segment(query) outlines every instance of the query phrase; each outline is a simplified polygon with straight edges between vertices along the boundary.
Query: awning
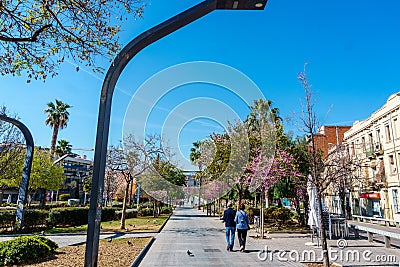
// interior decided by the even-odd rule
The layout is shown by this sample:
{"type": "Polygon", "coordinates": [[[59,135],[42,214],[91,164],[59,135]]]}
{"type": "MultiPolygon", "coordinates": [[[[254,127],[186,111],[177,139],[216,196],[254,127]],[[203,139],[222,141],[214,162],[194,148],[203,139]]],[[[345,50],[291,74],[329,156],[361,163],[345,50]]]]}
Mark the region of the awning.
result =
{"type": "Polygon", "coordinates": [[[360,198],[364,198],[375,199],[380,199],[380,193],[361,193],[360,196],[360,198]]]}

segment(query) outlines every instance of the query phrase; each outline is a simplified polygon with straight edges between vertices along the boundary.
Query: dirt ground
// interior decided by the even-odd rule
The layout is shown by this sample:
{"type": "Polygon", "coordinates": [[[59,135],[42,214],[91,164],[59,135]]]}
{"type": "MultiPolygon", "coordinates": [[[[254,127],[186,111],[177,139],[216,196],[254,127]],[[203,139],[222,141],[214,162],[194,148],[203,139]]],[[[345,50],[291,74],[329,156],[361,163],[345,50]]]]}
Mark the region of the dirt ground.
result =
{"type": "MultiPolygon", "coordinates": [[[[149,242],[152,238],[129,238],[125,239],[114,239],[110,242],[104,240],[100,240],[98,262],[98,266],[107,267],[129,267],[142,250],[149,242]]],[[[85,245],[79,245],[77,246],[70,246],[57,249],[56,254],[39,263],[29,264],[22,266],[49,267],[55,267],[59,266],[66,267],[76,267],[84,265],[85,249],[85,245]]]]}

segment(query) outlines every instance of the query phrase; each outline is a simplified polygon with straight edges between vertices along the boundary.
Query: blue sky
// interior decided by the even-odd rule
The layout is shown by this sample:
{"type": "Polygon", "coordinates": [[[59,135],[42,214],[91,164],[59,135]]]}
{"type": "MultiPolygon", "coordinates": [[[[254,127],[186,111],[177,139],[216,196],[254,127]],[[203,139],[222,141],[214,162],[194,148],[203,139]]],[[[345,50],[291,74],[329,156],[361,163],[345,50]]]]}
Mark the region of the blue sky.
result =
{"type": "MultiPolygon", "coordinates": [[[[308,74],[318,99],[316,107],[323,124],[349,125],[356,120],[363,120],[385,103],[389,95],[400,91],[400,21],[398,17],[400,2],[396,0],[365,1],[269,0],[265,11],[215,11],[144,49],[130,62],[120,77],[113,99],[109,144],[116,144],[122,137],[125,113],[135,93],[142,84],[154,75],[177,64],[196,61],[208,61],[229,66],[241,72],[254,82],[266,98],[273,101],[273,107],[280,108],[281,116],[296,118],[293,114],[299,113],[303,91],[296,77],[298,72],[302,71],[304,63],[308,62],[308,74]]],[[[44,124],[46,116],[43,111],[47,103],[57,98],[73,106],[68,127],[59,132],[59,139],[67,139],[76,148],[94,148],[100,90],[104,75],[92,73],[80,65],[80,71],[76,73],[74,64],[66,63],[61,66],[59,75],[45,82],[33,81],[27,85],[25,77],[0,77],[1,91],[0,103],[17,113],[21,119],[30,129],[37,145],[46,147],[50,145],[52,129],[44,124]]],[[[198,109],[186,123],[178,120],[183,126],[171,142],[180,146],[183,156],[187,156],[191,143],[207,136],[209,132],[222,129],[222,107],[227,106],[234,110],[234,114],[243,119],[248,112],[245,102],[227,90],[216,85],[192,83],[176,88],[153,104],[150,118],[132,118],[138,122],[145,120],[155,132],[165,121],[176,122],[172,117],[193,111],[185,102],[200,98],[218,100],[222,106],[204,105],[204,116],[198,109]],[[209,114],[215,111],[215,118],[209,114]]],[[[149,2],[142,19],[128,21],[121,33],[121,42],[125,44],[142,32],[200,2],[192,0],[154,0],[149,2]]],[[[99,65],[108,70],[109,64],[106,59],[99,59],[99,65]]],[[[298,132],[297,126],[288,123],[286,129],[298,132]]],[[[181,162],[182,167],[188,168],[189,163],[181,162]]],[[[248,88],[242,88],[243,95],[248,88]]]]}

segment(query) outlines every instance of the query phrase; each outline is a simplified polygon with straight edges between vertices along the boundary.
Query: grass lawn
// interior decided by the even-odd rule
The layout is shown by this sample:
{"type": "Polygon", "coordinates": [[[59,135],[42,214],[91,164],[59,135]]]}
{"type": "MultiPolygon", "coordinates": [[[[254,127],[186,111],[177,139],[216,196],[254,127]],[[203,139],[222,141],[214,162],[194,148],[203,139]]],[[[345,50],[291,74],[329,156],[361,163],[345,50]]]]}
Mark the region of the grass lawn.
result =
{"type": "MultiPolygon", "coordinates": [[[[101,222],[101,232],[114,232],[118,231],[131,232],[155,232],[159,230],[162,225],[169,217],[169,215],[162,215],[156,218],[149,216],[134,218],[126,219],[125,226],[125,230],[120,230],[120,221],[101,222]]],[[[72,233],[87,232],[87,225],[81,225],[83,226],[71,227],[58,227],[44,231],[48,234],[65,233],[72,233]]]]}

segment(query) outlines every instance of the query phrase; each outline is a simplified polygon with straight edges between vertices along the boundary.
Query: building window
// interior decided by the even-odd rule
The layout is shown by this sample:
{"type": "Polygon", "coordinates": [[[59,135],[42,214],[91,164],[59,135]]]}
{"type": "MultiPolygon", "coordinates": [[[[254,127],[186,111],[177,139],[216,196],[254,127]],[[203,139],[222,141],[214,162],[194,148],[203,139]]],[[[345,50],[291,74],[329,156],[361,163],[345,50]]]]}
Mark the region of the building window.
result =
{"type": "Polygon", "coordinates": [[[391,135],[389,125],[385,125],[385,129],[386,139],[387,142],[391,141],[391,135]]]}
{"type": "Polygon", "coordinates": [[[353,141],[351,144],[351,149],[353,157],[355,154],[355,145],[353,141]]]}
{"type": "Polygon", "coordinates": [[[393,121],[393,136],[394,134],[393,138],[397,138],[399,137],[398,134],[398,121],[396,117],[393,121]]]}
{"type": "Polygon", "coordinates": [[[365,137],[362,137],[361,139],[362,147],[362,151],[365,152],[366,150],[366,148],[365,137]]]}
{"type": "Polygon", "coordinates": [[[369,133],[369,140],[370,150],[374,150],[373,149],[374,142],[373,135],[372,133],[369,133]]]}
{"type": "Polygon", "coordinates": [[[390,170],[392,174],[397,172],[396,165],[395,167],[394,157],[393,155],[389,155],[389,158],[390,170]]]}
{"type": "Polygon", "coordinates": [[[394,212],[399,213],[400,213],[400,208],[398,202],[398,190],[396,189],[392,189],[393,199],[393,206],[394,212]]]}

